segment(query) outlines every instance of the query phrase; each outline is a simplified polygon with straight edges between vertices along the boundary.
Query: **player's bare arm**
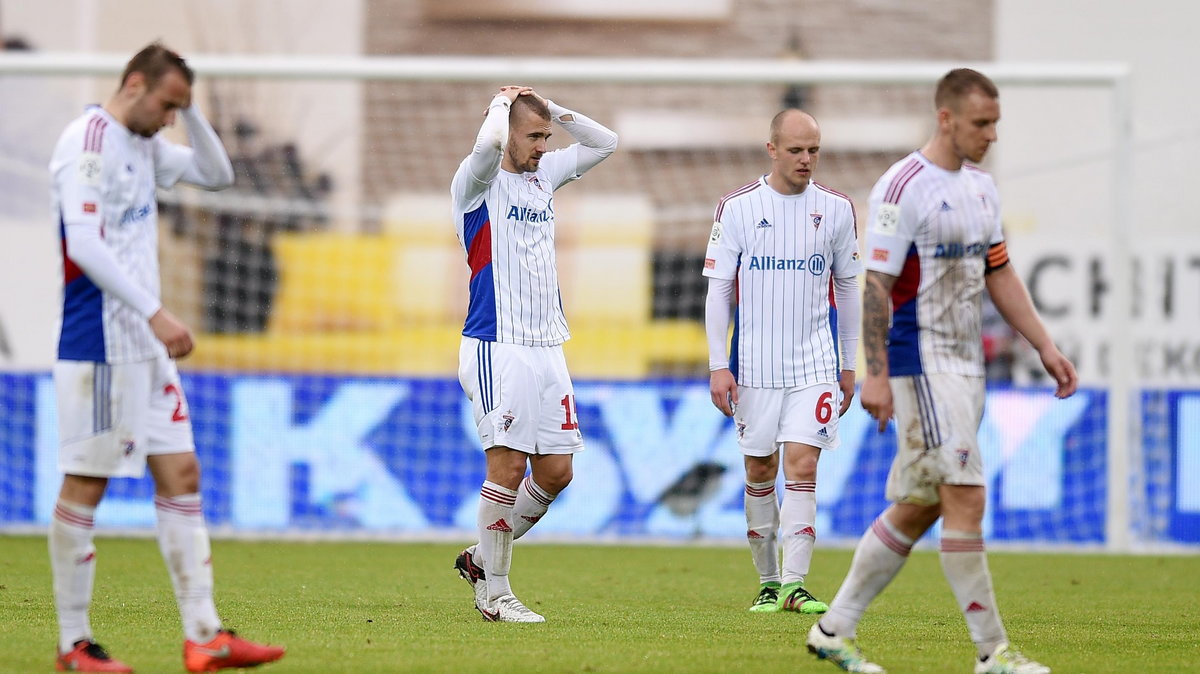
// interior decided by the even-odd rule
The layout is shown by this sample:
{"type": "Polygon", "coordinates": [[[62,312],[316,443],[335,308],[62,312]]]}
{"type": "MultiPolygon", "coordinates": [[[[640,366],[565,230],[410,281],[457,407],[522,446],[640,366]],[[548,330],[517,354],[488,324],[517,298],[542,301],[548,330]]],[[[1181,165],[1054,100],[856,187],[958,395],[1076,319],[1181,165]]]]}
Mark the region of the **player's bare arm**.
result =
{"type": "Polygon", "coordinates": [[[862,339],[868,372],[862,388],[861,397],[862,405],[878,423],[878,429],[882,432],[893,415],[892,396],[888,379],[889,369],[887,350],[888,331],[891,317],[890,292],[897,278],[881,272],[868,270],[863,295],[863,324],[862,339]]]}
{"type": "Polygon", "coordinates": [[[1036,349],[1046,370],[1056,381],[1056,396],[1060,398],[1070,397],[1077,389],[1078,379],[1074,366],[1057,348],[1037,313],[1023,282],[1010,263],[990,271],[985,278],[987,288],[993,302],[1003,318],[1036,349]]]}
{"type": "Polygon", "coordinates": [[[169,357],[177,359],[186,357],[194,348],[193,338],[189,328],[185,324],[164,308],[160,308],[148,321],[155,335],[166,347],[169,357]]]}

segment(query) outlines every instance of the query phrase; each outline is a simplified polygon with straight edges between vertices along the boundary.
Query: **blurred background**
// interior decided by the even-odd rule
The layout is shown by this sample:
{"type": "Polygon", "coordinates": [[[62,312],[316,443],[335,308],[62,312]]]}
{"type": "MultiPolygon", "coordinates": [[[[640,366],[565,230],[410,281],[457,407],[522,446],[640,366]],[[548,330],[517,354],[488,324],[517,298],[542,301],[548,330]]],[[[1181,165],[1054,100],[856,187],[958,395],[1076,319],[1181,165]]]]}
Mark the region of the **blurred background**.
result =
{"type": "MultiPolygon", "coordinates": [[[[159,195],[164,303],[198,332],[196,353],[181,362],[206,479],[205,512],[218,532],[449,537],[471,529],[483,463],[455,370],[469,271],[451,223],[448,183],[470,149],[486,104],[499,84],[524,84],[613,128],[621,137],[618,153],[556,196],[560,278],[573,338],[565,347],[589,450],[579,456],[576,481],[532,535],[595,538],[732,539],[743,536],[741,459],[729,425],[708,403],[701,264],[717,200],[770,169],[765,147],[770,118],[783,107],[802,106],[821,121],[823,153],[816,180],[851,197],[864,220],[868,190],[889,165],[924,142],[932,129],[932,83],[947,68],[969,63],[995,76],[1001,86],[1000,140],[984,164],[999,182],[1010,251],[1056,341],[1075,361],[1087,386],[1070,401],[1053,401],[1034,353],[987,307],[984,338],[991,392],[981,436],[990,477],[989,536],[1000,542],[1132,550],[1200,545],[1200,496],[1182,487],[1200,480],[1200,244],[1190,208],[1191,159],[1200,148],[1199,93],[1178,77],[1179,66],[1200,57],[1186,29],[1196,10],[1163,0],[1130,7],[1114,0],[1037,3],[1030,0],[851,0],[835,3],[795,0],[406,0],[184,0],[168,3],[139,0],[0,1],[0,315],[0,528],[40,527],[48,518],[58,482],[51,368],[61,281],[59,243],[49,211],[47,164],[58,133],[88,104],[106,99],[126,58],[155,38],[184,54],[199,71],[195,99],[224,140],[238,175],[234,188],[213,195],[182,187],[159,195]],[[614,76],[654,62],[683,64],[676,79],[614,76]],[[708,64],[744,64],[745,81],[703,77],[708,64]],[[850,73],[841,82],[803,77],[832,64],[850,73]],[[796,68],[794,82],[769,76],[780,66],[796,68]],[[1091,67],[1117,76],[1069,79],[1091,67]]],[[[818,490],[821,541],[855,539],[879,510],[894,436],[877,433],[856,404],[842,422],[842,448],[823,457],[818,490]]],[[[117,481],[98,514],[102,522],[138,530],[154,522],[148,481],[117,481]]],[[[186,143],[181,125],[164,133],[186,143]]]]}

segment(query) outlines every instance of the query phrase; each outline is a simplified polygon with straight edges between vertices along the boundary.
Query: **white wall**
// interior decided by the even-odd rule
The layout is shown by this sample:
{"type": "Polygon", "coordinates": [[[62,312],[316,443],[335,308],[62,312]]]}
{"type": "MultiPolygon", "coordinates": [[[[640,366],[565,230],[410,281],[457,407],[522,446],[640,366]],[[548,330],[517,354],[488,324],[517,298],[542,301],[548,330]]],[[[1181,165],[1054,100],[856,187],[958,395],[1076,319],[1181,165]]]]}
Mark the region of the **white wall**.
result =
{"type": "Polygon", "coordinates": [[[996,58],[1002,61],[1125,62],[1132,67],[1133,129],[1128,138],[1113,139],[1110,98],[1096,91],[1061,92],[1014,88],[1002,90],[1002,122],[993,167],[1000,182],[1014,261],[1026,275],[1041,264],[1038,297],[1055,311],[1043,315],[1059,343],[1074,351],[1086,380],[1104,379],[1103,354],[1111,332],[1107,266],[1111,265],[1106,233],[1114,226],[1126,230],[1138,271],[1131,282],[1135,306],[1127,324],[1134,337],[1136,376],[1143,382],[1200,384],[1200,233],[1194,213],[1195,158],[1200,149],[1200,94],[1192,70],[1200,60],[1200,42],[1193,36],[1200,9],[1192,3],[1164,0],[1131,3],[1114,0],[996,0],[996,58]],[[1112,212],[1113,190],[1123,190],[1124,212],[1112,212]],[[1125,177],[1113,180],[1113,161],[1125,177]]]}

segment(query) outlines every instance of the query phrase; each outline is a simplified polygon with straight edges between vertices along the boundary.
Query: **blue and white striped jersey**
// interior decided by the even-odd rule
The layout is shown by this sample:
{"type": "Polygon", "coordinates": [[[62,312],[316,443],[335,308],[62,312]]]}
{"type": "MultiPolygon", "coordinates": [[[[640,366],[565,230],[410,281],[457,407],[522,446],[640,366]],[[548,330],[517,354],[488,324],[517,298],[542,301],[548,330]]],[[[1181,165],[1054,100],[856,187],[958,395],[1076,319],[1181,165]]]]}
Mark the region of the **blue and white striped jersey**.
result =
{"type": "MultiPolygon", "coordinates": [[[[500,156],[505,142],[482,131],[473,153],[463,160],[452,181],[451,192],[456,230],[470,269],[470,297],[463,335],[483,340],[531,346],[552,346],[564,343],[570,336],[562,305],[556,264],[553,192],[596,165],[616,148],[616,134],[589,119],[548,101],[552,116],[580,142],[542,155],[537,172],[514,173],[500,169],[500,156]],[[561,121],[563,115],[573,116],[573,121],[561,121]]],[[[485,125],[502,123],[507,130],[507,105],[492,105],[485,125]]]]}
{"type": "Polygon", "coordinates": [[[154,335],[146,319],[161,304],[157,238],[158,230],[156,188],[175,185],[192,162],[192,151],[157,136],[147,139],[128,130],[97,105],[69,124],[59,139],[50,164],[52,209],[63,242],[64,264],[63,310],[58,359],[116,363],[135,362],[167,355],[163,345],[154,335]],[[96,228],[112,252],[121,271],[131,281],[143,306],[135,307],[102,290],[71,260],[66,231],[68,227],[96,228]]]}
{"type": "Polygon", "coordinates": [[[892,166],[876,183],[869,198],[870,216],[865,245],[867,269],[898,277],[892,289],[892,325],[889,332],[889,374],[895,376],[929,373],[945,373],[984,376],[981,334],[981,297],[989,248],[1003,242],[998,191],[991,175],[967,164],[956,172],[939,168],[917,150],[892,166]]]}
{"type": "Polygon", "coordinates": [[[703,276],[737,281],[737,313],[731,362],[739,385],[768,388],[792,387],[839,381],[837,341],[830,323],[831,279],[851,277],[861,273],[853,205],[846,196],[813,182],[798,195],[783,195],[772,189],[763,177],[725,196],[719,203],[706,254],[703,276]]]}

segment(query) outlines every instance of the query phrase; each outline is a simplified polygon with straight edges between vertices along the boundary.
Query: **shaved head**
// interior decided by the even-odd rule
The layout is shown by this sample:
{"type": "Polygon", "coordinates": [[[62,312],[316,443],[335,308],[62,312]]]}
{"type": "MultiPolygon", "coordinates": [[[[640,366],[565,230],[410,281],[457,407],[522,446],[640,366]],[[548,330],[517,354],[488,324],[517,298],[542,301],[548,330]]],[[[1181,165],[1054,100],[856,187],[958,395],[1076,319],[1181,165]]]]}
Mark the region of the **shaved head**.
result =
{"type": "Polygon", "coordinates": [[[778,145],[781,130],[785,123],[793,120],[798,121],[805,120],[814,127],[818,126],[814,117],[808,113],[796,108],[788,108],[776,114],[771,122],[770,129],[770,142],[774,145],[778,145]]]}

